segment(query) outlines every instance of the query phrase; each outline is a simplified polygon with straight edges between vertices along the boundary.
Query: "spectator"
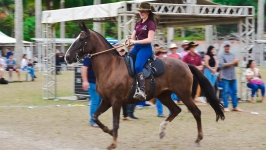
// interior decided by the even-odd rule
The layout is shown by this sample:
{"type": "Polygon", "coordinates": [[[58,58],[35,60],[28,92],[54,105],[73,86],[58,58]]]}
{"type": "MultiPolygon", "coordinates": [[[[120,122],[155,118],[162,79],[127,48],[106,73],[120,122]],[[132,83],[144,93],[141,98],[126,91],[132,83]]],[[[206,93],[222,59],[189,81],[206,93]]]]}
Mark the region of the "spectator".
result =
{"type": "Polygon", "coordinates": [[[235,72],[235,66],[237,66],[240,60],[234,57],[236,56],[230,52],[230,47],[231,45],[229,41],[224,41],[223,45],[224,47],[224,51],[219,58],[219,64],[221,68],[221,72],[222,72],[221,76],[223,84],[223,92],[222,96],[224,104],[224,110],[225,112],[229,112],[230,111],[228,107],[228,96],[229,86],[232,90],[232,95],[231,100],[232,98],[233,111],[237,111],[241,112],[242,111],[238,106],[237,88],[237,84],[235,72]]]}
{"type": "MultiPolygon", "coordinates": [[[[188,64],[194,65],[199,71],[202,71],[203,69],[202,61],[201,60],[201,56],[196,53],[195,50],[195,48],[199,45],[194,43],[195,42],[190,42],[188,45],[187,49],[185,50],[189,51],[189,53],[183,57],[183,61],[188,64]]],[[[198,87],[199,89],[198,84],[197,80],[194,77],[193,75],[194,80],[193,78],[192,94],[192,99],[193,97],[195,103],[196,96],[195,98],[196,95],[197,89],[198,87]]]]}
{"type": "Polygon", "coordinates": [[[38,64],[38,59],[36,55],[35,57],[34,55],[33,60],[34,66],[37,62],[38,64]]]}
{"type": "Polygon", "coordinates": [[[34,68],[34,65],[36,64],[32,63],[32,60],[30,59],[28,59],[28,67],[33,68],[34,68]]]}
{"type": "Polygon", "coordinates": [[[158,58],[167,57],[166,53],[167,55],[167,49],[166,51],[163,47],[159,47],[156,53],[154,54],[156,54],[156,58],[158,58]]]}
{"type": "Polygon", "coordinates": [[[34,69],[30,67],[28,67],[28,63],[27,56],[28,55],[24,54],[21,61],[21,70],[24,70],[22,71],[27,70],[28,70],[31,76],[32,80],[33,82],[35,77],[36,78],[34,69]]]}
{"type": "Polygon", "coordinates": [[[12,53],[10,50],[10,48],[6,48],[6,59],[9,59],[9,57],[12,53]]]}
{"type": "MultiPolygon", "coordinates": [[[[163,109],[163,104],[156,98],[155,102],[156,104],[157,112],[157,116],[160,117],[165,118],[165,117],[163,109]]],[[[166,57],[167,55],[166,56],[167,52],[168,51],[163,48],[163,47],[159,47],[157,51],[156,56],[158,58],[166,57]]]]}
{"type": "Polygon", "coordinates": [[[91,62],[91,59],[88,57],[86,57],[83,62],[82,71],[81,76],[82,74],[82,84],[83,90],[87,91],[88,90],[90,97],[91,102],[90,109],[90,113],[89,111],[90,116],[90,120],[89,121],[91,126],[97,128],[98,128],[98,125],[93,121],[92,117],[94,113],[95,113],[99,106],[101,101],[101,97],[98,94],[96,90],[96,77],[93,70],[91,62]]]}
{"type": "Polygon", "coordinates": [[[156,54],[160,46],[158,44],[154,44],[153,46],[153,50],[155,54],[156,54]]]}
{"type": "Polygon", "coordinates": [[[4,74],[4,69],[5,65],[4,60],[0,54],[0,79],[2,79],[4,74]]]}
{"type": "Polygon", "coordinates": [[[21,82],[20,73],[20,69],[17,68],[16,62],[13,58],[13,54],[12,53],[9,55],[9,59],[6,60],[6,64],[7,66],[6,71],[9,71],[9,82],[13,82],[12,75],[13,71],[16,71],[18,75],[18,81],[21,82]]]}
{"type": "Polygon", "coordinates": [[[205,65],[204,74],[208,79],[213,87],[214,87],[217,80],[218,73],[217,72],[218,64],[218,60],[216,56],[214,54],[215,50],[213,46],[209,46],[207,50],[207,52],[204,58],[205,65]]]}
{"type": "Polygon", "coordinates": [[[56,53],[56,57],[55,55],[56,59],[55,57],[56,65],[55,63],[56,67],[56,75],[59,75],[60,69],[61,69],[60,64],[60,52],[57,48],[56,53]]]}
{"type": "Polygon", "coordinates": [[[251,100],[249,101],[253,103],[257,101],[254,100],[255,93],[259,90],[257,89],[261,89],[261,95],[262,97],[261,102],[264,102],[265,91],[265,87],[264,82],[260,79],[262,78],[261,75],[260,70],[258,68],[254,68],[256,67],[256,62],[253,60],[249,60],[247,66],[246,72],[245,73],[248,83],[247,82],[247,87],[251,89],[252,91],[251,96],[251,100]]]}
{"type": "MultiPolygon", "coordinates": [[[[125,104],[122,106],[123,114],[123,120],[131,120],[130,116],[129,118],[128,115],[128,105],[130,107],[131,104],[125,104]]],[[[126,53],[125,48],[123,47],[119,47],[121,48],[117,48],[117,50],[120,56],[124,56],[126,53]]]]}
{"type": "Polygon", "coordinates": [[[188,54],[189,50],[188,48],[187,50],[189,42],[187,40],[183,40],[182,43],[181,48],[182,46],[182,49],[180,55],[181,59],[186,55],[188,54]]]}
{"type": "MultiPolygon", "coordinates": [[[[125,104],[127,105],[126,109],[127,107],[127,116],[131,119],[139,119],[134,115],[136,104],[125,104]]],[[[131,45],[127,47],[128,52],[129,52],[133,49],[134,45],[131,45]]]]}
{"type": "Polygon", "coordinates": [[[179,59],[180,58],[180,54],[177,54],[177,51],[178,47],[175,43],[171,43],[173,44],[170,44],[169,49],[171,53],[171,54],[168,55],[168,57],[175,58],[179,59]]]}

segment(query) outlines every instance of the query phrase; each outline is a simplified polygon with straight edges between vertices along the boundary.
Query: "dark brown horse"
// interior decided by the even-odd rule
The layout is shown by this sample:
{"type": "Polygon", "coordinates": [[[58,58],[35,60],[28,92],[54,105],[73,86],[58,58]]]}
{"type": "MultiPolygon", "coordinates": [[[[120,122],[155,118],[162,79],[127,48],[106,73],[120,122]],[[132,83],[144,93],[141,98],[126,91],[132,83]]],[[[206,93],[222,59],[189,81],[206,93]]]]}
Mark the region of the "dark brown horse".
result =
{"type": "MultiPolygon", "coordinates": [[[[97,92],[103,99],[98,109],[95,113],[93,119],[103,131],[113,136],[113,142],[107,149],[113,149],[117,147],[117,142],[121,105],[128,103],[130,94],[131,87],[134,79],[129,76],[126,65],[122,57],[119,56],[117,52],[114,50],[112,51],[106,52],[92,57],[91,60],[96,77],[97,92]],[[109,108],[112,107],[113,115],[113,129],[110,129],[100,122],[101,121],[97,118],[109,108]]],[[[197,122],[198,134],[195,144],[199,146],[199,142],[203,139],[203,135],[201,121],[201,112],[194,103],[191,97],[193,77],[193,74],[198,81],[208,101],[216,114],[216,122],[219,118],[224,119],[223,106],[218,100],[210,83],[194,66],[188,65],[176,59],[170,58],[163,58],[163,60],[166,70],[162,76],[156,78],[156,88],[154,96],[158,98],[171,112],[168,118],[160,124],[160,131],[159,135],[161,139],[164,137],[167,124],[173,120],[181,111],[181,108],[174,103],[171,98],[171,94],[174,93],[178,96],[191,112],[197,122]]],[[[80,26],[82,30],[74,43],[70,47],[67,52],[65,59],[70,64],[78,61],[79,58],[83,57],[87,54],[93,54],[112,48],[112,47],[105,38],[98,33],[87,29],[84,23],[80,26]]],[[[146,81],[146,94],[150,93],[150,83],[146,81]]],[[[138,99],[133,99],[134,103],[140,102],[138,99]]]]}

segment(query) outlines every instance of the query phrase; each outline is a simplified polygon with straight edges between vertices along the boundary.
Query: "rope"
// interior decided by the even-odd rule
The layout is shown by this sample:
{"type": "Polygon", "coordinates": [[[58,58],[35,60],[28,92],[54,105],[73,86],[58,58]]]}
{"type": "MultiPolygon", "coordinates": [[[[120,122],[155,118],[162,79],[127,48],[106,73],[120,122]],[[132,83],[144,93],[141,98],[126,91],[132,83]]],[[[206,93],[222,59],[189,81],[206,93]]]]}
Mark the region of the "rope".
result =
{"type": "Polygon", "coordinates": [[[114,50],[118,48],[125,47],[123,46],[128,47],[135,44],[131,43],[127,43],[127,39],[124,43],[125,44],[120,45],[120,46],[109,49],[99,52],[92,54],[87,55],[90,57],[90,58],[97,55],[108,52],[114,50]]]}

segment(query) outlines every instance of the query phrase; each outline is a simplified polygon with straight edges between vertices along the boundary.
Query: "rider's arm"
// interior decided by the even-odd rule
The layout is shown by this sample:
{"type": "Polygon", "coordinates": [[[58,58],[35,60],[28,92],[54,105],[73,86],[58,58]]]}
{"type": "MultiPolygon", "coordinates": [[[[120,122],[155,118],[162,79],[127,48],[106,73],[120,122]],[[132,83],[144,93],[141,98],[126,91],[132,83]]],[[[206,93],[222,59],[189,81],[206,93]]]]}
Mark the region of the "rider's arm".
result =
{"type": "Polygon", "coordinates": [[[131,39],[136,40],[136,31],[134,30],[131,36],[131,39]]]}
{"type": "Polygon", "coordinates": [[[141,40],[135,41],[134,44],[148,44],[152,42],[154,37],[154,33],[156,33],[152,30],[149,30],[148,34],[148,38],[141,40]]]}

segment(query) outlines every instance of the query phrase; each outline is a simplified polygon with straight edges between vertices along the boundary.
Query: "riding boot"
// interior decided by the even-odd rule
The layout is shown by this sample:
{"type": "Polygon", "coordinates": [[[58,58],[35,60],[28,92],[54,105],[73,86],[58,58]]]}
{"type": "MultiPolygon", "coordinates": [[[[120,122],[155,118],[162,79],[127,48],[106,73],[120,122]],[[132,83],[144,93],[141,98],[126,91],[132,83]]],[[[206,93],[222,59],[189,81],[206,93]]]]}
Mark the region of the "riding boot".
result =
{"type": "Polygon", "coordinates": [[[141,100],[146,100],[145,87],[145,76],[143,72],[137,74],[138,87],[139,87],[136,91],[134,97],[135,98],[141,100]]]}

